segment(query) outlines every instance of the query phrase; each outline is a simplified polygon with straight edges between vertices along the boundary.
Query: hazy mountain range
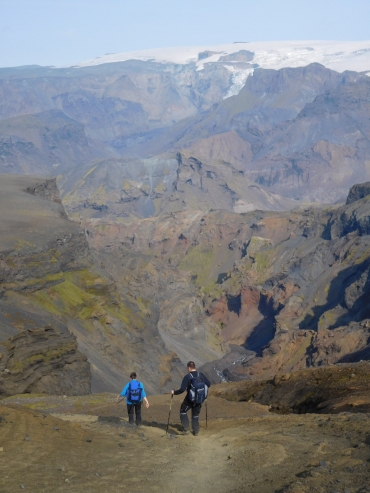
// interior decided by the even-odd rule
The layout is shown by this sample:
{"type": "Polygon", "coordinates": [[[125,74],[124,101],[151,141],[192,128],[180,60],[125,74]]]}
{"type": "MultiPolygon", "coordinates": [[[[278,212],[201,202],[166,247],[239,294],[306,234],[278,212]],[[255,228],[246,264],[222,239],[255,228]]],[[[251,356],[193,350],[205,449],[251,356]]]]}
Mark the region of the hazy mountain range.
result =
{"type": "Polygon", "coordinates": [[[221,208],[241,212],[261,208],[279,210],[293,207],[297,200],[327,202],[343,199],[350,185],[369,179],[369,121],[367,117],[369,99],[370,43],[298,42],[274,43],[236,43],[224,46],[183,48],[107,55],[73,67],[60,68],[35,66],[0,69],[0,172],[57,176],[66,207],[74,216],[99,217],[103,215],[145,217],[178,210],[221,208]]]}
{"type": "Polygon", "coordinates": [[[368,353],[369,234],[368,219],[369,184],[352,188],[346,205],[334,203],[346,200],[351,185],[370,180],[370,80],[369,43],[291,43],[271,45],[250,43],[107,56],[69,68],[25,67],[0,69],[0,172],[2,202],[0,260],[1,369],[0,392],[48,391],[67,392],[114,389],[125,371],[139,368],[151,392],[170,389],[181,376],[181,365],[191,358],[204,365],[214,381],[265,378],[311,366],[364,359],[368,353]],[[72,385],[76,378],[84,381],[80,391],[72,385]],[[61,383],[60,371],[68,373],[61,383]]]}

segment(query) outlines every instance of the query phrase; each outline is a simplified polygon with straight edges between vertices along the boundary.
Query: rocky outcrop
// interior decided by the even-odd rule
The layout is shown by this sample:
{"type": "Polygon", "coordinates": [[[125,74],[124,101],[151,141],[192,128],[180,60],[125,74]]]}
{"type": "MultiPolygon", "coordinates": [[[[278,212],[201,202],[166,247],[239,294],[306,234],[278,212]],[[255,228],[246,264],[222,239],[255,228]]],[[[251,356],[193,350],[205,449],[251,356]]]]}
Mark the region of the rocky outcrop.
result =
{"type": "Polygon", "coordinates": [[[359,199],[339,208],[333,212],[326,228],[325,233],[327,237],[333,240],[350,235],[355,236],[366,236],[370,233],[369,206],[370,199],[367,194],[363,199],[359,199]]]}
{"type": "Polygon", "coordinates": [[[40,182],[26,188],[25,191],[30,194],[36,196],[43,198],[47,200],[61,204],[60,194],[55,179],[45,179],[40,182]]]}
{"type": "Polygon", "coordinates": [[[356,184],[350,188],[350,190],[348,194],[346,203],[347,205],[352,203],[353,202],[363,198],[370,194],[370,182],[365,183],[357,184],[356,184]]]}
{"type": "MultiPolygon", "coordinates": [[[[91,254],[83,230],[75,223],[68,220],[56,192],[55,180],[44,183],[41,178],[10,175],[2,175],[0,182],[0,207],[2,212],[0,226],[0,344],[7,345],[16,340],[29,346],[29,354],[15,349],[19,357],[13,358],[13,349],[0,351],[21,371],[14,382],[8,379],[7,392],[39,390],[57,393],[78,393],[90,388],[94,391],[119,391],[130,372],[135,370],[144,381],[149,392],[156,392],[173,387],[172,378],[180,379],[180,361],[175,353],[164,345],[157,325],[158,317],[156,305],[150,306],[142,298],[143,294],[131,292],[124,283],[119,287],[103,264],[91,254]],[[45,326],[52,327],[41,338],[31,337],[29,331],[36,335],[45,326]],[[28,359],[44,354],[36,367],[28,365],[28,359]],[[57,351],[59,346],[61,359],[48,358],[57,351]],[[73,391],[72,387],[76,379],[81,380],[73,391]],[[91,375],[85,369],[91,364],[91,375]],[[89,359],[87,364],[81,352],[89,359]],[[65,377],[65,385],[59,380],[65,377]]],[[[190,298],[181,276],[172,283],[178,282],[178,302],[190,298]]],[[[147,276],[145,263],[138,266],[138,277],[147,276]]],[[[212,354],[212,359],[220,354],[216,349],[212,354]]],[[[160,287],[165,285],[165,280],[159,280],[160,287]]]]}
{"type": "Polygon", "coordinates": [[[99,218],[114,219],[118,217],[151,217],[189,209],[205,211],[223,209],[241,213],[253,210],[288,210],[294,207],[294,203],[276,194],[272,194],[245,177],[240,165],[235,158],[234,164],[223,160],[221,154],[216,163],[211,160],[194,158],[190,152],[177,153],[177,159],[162,159],[164,158],[106,160],[78,169],[59,181],[63,196],[63,202],[70,216],[74,218],[99,218]]]}
{"type": "Polygon", "coordinates": [[[81,395],[91,393],[90,383],[91,379],[90,366],[85,355],[78,351],[76,337],[71,334],[65,326],[64,332],[58,332],[50,326],[31,329],[20,332],[7,340],[0,343],[1,356],[0,361],[0,398],[15,394],[30,393],[42,393],[62,395],[81,395]]]}
{"type": "Polygon", "coordinates": [[[369,412],[370,408],[369,389],[370,385],[369,376],[370,365],[368,361],[354,364],[345,364],[307,369],[291,373],[287,373],[270,380],[256,381],[247,381],[230,384],[222,384],[211,388],[211,394],[235,401],[252,401],[268,405],[271,412],[286,413],[290,412],[299,413],[317,413],[364,412],[369,412]]]}
{"type": "Polygon", "coordinates": [[[67,220],[54,179],[45,181],[41,178],[6,175],[2,175],[0,183],[1,234],[0,241],[0,390],[1,396],[27,392],[41,392],[72,395],[89,393],[91,389],[91,379],[90,366],[85,355],[78,350],[76,338],[54,313],[48,313],[26,298],[30,295],[41,292],[66,281],[64,275],[69,271],[84,269],[91,264],[91,258],[84,235],[78,226],[67,220]]]}

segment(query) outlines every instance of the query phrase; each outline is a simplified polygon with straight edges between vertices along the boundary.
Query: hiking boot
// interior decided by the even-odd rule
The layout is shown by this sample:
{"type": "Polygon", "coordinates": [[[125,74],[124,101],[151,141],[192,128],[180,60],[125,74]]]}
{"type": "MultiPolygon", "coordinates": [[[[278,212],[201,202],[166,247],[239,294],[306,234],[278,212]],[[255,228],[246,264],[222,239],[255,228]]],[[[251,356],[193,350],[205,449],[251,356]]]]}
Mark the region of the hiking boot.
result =
{"type": "Polygon", "coordinates": [[[195,436],[198,436],[199,434],[198,430],[197,432],[193,432],[194,437],[195,436]]]}
{"type": "Polygon", "coordinates": [[[189,435],[190,434],[190,430],[183,429],[185,430],[182,431],[182,435],[189,435]]]}

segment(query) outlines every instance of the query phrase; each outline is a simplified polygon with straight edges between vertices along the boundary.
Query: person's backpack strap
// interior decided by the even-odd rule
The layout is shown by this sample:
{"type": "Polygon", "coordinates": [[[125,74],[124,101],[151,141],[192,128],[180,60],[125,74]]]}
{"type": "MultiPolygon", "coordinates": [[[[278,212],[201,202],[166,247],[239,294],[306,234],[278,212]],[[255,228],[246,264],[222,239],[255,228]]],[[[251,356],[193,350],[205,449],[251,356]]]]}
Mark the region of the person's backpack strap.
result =
{"type": "Polygon", "coordinates": [[[188,389],[189,389],[192,383],[193,378],[194,378],[191,372],[189,372],[190,379],[188,385],[188,389]]]}

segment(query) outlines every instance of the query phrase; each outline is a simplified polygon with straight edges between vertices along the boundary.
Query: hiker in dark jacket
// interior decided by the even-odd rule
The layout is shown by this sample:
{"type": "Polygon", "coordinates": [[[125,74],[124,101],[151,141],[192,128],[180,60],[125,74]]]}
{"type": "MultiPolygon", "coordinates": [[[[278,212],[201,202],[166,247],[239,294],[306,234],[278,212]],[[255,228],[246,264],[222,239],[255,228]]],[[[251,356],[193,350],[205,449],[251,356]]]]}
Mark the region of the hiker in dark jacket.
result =
{"type": "Polygon", "coordinates": [[[207,377],[202,373],[197,371],[193,361],[188,361],[187,366],[188,374],[183,379],[180,389],[171,391],[172,394],[177,395],[181,394],[186,391],[186,395],[180,409],[180,417],[184,432],[186,434],[190,433],[189,426],[189,421],[187,413],[191,408],[192,414],[192,428],[194,436],[199,435],[199,415],[202,405],[193,401],[191,393],[192,380],[199,377],[209,389],[211,384],[207,377]]]}
{"type": "Polygon", "coordinates": [[[136,423],[137,427],[141,425],[141,405],[143,400],[147,408],[149,408],[149,403],[147,399],[144,387],[142,383],[136,380],[137,376],[135,372],[130,373],[131,382],[127,383],[123,390],[117,397],[116,401],[121,400],[126,397],[127,409],[130,424],[134,424],[134,411],[135,413],[136,423]]]}

